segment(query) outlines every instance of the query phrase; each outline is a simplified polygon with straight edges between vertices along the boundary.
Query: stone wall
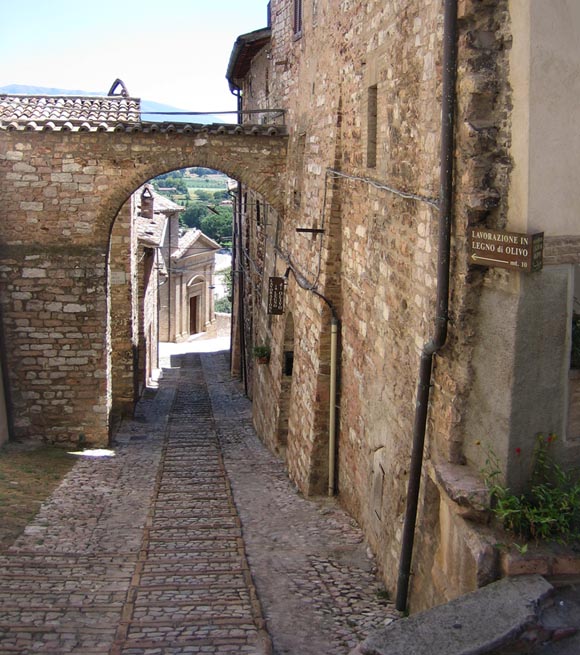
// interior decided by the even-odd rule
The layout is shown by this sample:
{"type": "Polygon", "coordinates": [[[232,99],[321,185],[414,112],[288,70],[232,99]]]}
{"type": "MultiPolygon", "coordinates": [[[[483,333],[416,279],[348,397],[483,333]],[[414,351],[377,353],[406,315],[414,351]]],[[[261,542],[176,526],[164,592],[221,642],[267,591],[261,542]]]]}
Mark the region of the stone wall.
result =
{"type": "Polygon", "coordinates": [[[7,404],[5,398],[5,392],[3,378],[2,367],[0,363],[0,446],[9,440],[9,433],[7,409],[7,404]]]}
{"type": "MultiPolygon", "coordinates": [[[[269,365],[253,370],[252,388],[255,423],[264,441],[286,458],[289,473],[304,493],[323,493],[327,476],[329,338],[331,305],[340,321],[340,382],[338,448],[338,489],[341,500],[362,525],[377,555],[388,589],[395,589],[408,476],[420,350],[432,334],[436,313],[440,123],[442,58],[442,2],[305,2],[302,34],[293,34],[293,1],[272,0],[272,41],[257,55],[241,84],[245,108],[284,107],[290,135],[285,206],[275,233],[262,234],[251,211],[246,211],[244,237],[248,254],[256,264],[255,278],[246,286],[247,332],[254,342],[269,340],[272,352],[269,365]],[[261,291],[269,275],[280,274],[289,267],[285,317],[266,317],[261,291]],[[294,369],[290,386],[283,373],[285,329],[291,314],[294,327],[294,369]],[[279,425],[287,425],[287,443],[279,443],[279,425]],[[297,228],[321,228],[323,235],[306,234],[297,228]]],[[[506,473],[514,478],[517,464],[511,453],[533,426],[558,425],[567,415],[568,375],[565,369],[570,291],[557,267],[534,276],[470,266],[466,235],[469,226],[478,224],[499,229],[517,229],[517,213],[508,196],[514,165],[525,166],[512,149],[515,131],[524,134],[513,122],[510,53],[515,36],[525,42],[527,33],[512,35],[510,3],[525,11],[525,3],[459,1],[459,54],[455,146],[455,175],[449,335],[445,347],[435,358],[428,422],[426,453],[412,583],[412,608],[439,603],[500,576],[497,553],[474,517],[485,523],[479,471],[486,456],[481,432],[486,431],[506,473]],[[464,508],[469,497],[479,497],[478,508],[464,508]],[[548,408],[540,396],[551,397],[550,390],[559,390],[548,408]],[[534,343],[535,362],[524,344],[534,343]],[[542,346],[545,329],[551,336],[542,346]]],[[[557,247],[563,257],[578,257],[574,239],[560,233],[561,243],[547,247],[547,263],[557,247]]],[[[557,227],[546,218],[543,226],[549,238],[558,238],[557,227]]]]}
{"type": "Polygon", "coordinates": [[[108,400],[106,383],[107,361],[105,346],[106,308],[106,253],[100,249],[88,246],[53,245],[49,246],[0,246],[0,277],[3,292],[5,337],[14,411],[14,424],[16,436],[34,437],[55,442],[87,442],[102,443],[106,441],[108,400]]]}
{"type": "Polygon", "coordinates": [[[107,288],[107,260],[111,227],[122,205],[142,183],[166,171],[195,165],[219,169],[257,187],[273,205],[280,205],[280,191],[285,164],[286,138],[281,136],[209,133],[70,132],[10,131],[2,129],[0,135],[0,291],[16,437],[26,436],[61,442],[108,443],[110,394],[107,388],[107,288]]]}

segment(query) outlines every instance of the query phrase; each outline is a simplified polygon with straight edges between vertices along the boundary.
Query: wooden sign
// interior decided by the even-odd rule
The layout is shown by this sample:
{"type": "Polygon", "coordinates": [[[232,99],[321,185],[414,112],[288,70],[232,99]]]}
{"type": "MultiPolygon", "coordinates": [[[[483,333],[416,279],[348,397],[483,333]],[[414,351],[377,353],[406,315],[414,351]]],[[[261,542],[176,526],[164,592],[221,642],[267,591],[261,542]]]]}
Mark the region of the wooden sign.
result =
{"type": "Polygon", "coordinates": [[[284,313],[284,303],[285,285],[286,279],[283,277],[269,277],[268,294],[268,309],[267,313],[271,315],[280,315],[284,313]]]}
{"type": "Polygon", "coordinates": [[[475,265],[499,267],[524,272],[533,272],[541,270],[543,263],[543,233],[528,234],[494,230],[478,227],[470,229],[468,236],[468,240],[470,251],[470,263],[475,265]]]}

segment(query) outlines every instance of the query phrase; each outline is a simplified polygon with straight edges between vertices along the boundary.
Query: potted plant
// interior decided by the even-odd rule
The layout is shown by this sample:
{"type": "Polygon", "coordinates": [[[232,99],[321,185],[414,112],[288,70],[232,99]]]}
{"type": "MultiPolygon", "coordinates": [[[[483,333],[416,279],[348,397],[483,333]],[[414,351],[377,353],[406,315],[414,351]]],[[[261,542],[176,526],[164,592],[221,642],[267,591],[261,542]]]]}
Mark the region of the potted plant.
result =
{"type": "Polygon", "coordinates": [[[259,364],[268,364],[270,357],[270,347],[266,345],[258,345],[253,348],[253,352],[254,356],[259,364]]]}

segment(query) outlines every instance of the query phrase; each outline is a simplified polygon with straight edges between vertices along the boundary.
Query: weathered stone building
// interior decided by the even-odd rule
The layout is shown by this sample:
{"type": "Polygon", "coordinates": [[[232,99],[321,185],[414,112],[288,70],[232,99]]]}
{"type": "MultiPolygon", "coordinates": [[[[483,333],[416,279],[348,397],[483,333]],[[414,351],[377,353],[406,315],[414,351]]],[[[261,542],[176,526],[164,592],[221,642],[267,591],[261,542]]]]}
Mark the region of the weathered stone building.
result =
{"type": "MultiPolygon", "coordinates": [[[[169,266],[167,284],[162,287],[160,314],[161,340],[175,342],[186,340],[191,336],[203,332],[211,332],[215,323],[214,298],[213,290],[215,273],[215,254],[221,246],[197,229],[191,229],[179,236],[174,247],[169,251],[170,236],[168,238],[166,255],[169,266]]],[[[180,232],[176,216],[169,225],[169,233],[180,232]]]]}
{"type": "MultiPolygon", "coordinates": [[[[524,485],[537,433],[556,433],[555,456],[566,466],[580,464],[578,371],[570,369],[572,318],[578,311],[580,248],[580,203],[575,181],[580,165],[577,100],[580,82],[580,5],[569,0],[396,1],[271,0],[268,27],[239,37],[234,46],[226,75],[244,110],[281,109],[289,132],[287,175],[283,207],[271,207],[261,194],[242,187],[237,207],[236,289],[243,299],[236,306],[233,364],[244,375],[253,398],[255,422],[264,440],[286,459],[289,474],[306,494],[324,493],[329,485],[363,526],[379,559],[388,589],[404,587],[410,575],[403,560],[409,558],[409,535],[416,534],[411,582],[412,607],[430,606],[508,573],[485,523],[485,497],[480,472],[490,451],[496,454],[506,483],[516,490],[524,485]],[[471,227],[483,234],[544,234],[544,268],[536,272],[496,267],[488,249],[485,261],[474,259],[468,246],[471,227]],[[270,277],[286,278],[284,314],[268,314],[270,277]],[[272,349],[268,365],[255,365],[251,348],[264,343],[272,349]],[[412,502],[420,480],[418,527],[415,531],[412,502]]],[[[280,124],[281,114],[266,114],[268,124],[280,124]]]]}

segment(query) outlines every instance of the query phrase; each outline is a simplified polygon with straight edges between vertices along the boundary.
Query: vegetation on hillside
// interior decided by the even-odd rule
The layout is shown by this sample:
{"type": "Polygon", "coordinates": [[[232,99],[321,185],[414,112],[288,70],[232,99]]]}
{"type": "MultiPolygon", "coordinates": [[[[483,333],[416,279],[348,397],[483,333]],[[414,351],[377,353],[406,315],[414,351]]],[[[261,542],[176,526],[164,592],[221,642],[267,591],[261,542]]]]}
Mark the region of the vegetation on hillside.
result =
{"type": "Polygon", "coordinates": [[[223,247],[231,247],[233,214],[233,203],[227,188],[227,176],[217,171],[200,167],[171,171],[152,180],[153,186],[158,193],[185,207],[185,211],[181,215],[180,219],[183,227],[200,229],[209,237],[213,239],[223,247]]]}

